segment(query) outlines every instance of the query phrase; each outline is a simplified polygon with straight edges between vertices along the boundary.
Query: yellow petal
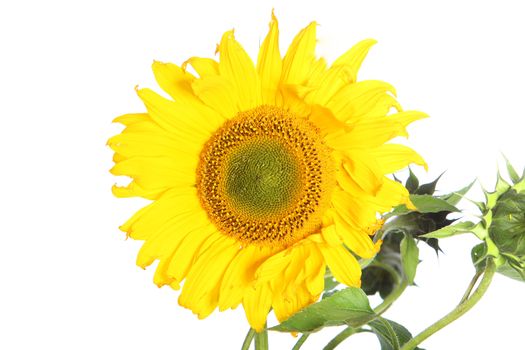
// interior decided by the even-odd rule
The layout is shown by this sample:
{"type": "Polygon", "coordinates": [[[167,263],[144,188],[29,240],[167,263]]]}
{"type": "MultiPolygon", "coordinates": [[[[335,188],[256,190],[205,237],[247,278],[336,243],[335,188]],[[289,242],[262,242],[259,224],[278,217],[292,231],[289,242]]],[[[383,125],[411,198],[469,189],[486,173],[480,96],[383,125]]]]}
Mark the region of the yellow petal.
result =
{"type": "Polygon", "coordinates": [[[308,74],[308,83],[312,88],[316,88],[319,86],[322,79],[325,75],[326,74],[327,66],[326,60],[322,57],[316,60],[315,60],[308,74]]]}
{"type": "Polygon", "coordinates": [[[310,103],[315,104],[326,105],[339,90],[352,81],[351,71],[345,66],[335,66],[337,67],[332,67],[319,77],[319,80],[310,94],[307,95],[305,99],[310,103]]]}
{"type": "Polygon", "coordinates": [[[271,256],[267,259],[258,267],[256,271],[255,278],[260,282],[270,281],[273,280],[281,273],[285,270],[290,262],[291,258],[290,251],[288,250],[283,250],[271,256]]]}
{"type": "Polygon", "coordinates": [[[317,298],[312,296],[308,291],[304,283],[295,283],[295,281],[283,281],[286,283],[286,289],[284,294],[274,294],[272,304],[275,314],[279,322],[283,322],[291,316],[310,304],[314,302],[317,298]]]}
{"type": "Polygon", "coordinates": [[[325,240],[327,244],[332,245],[339,245],[343,242],[342,241],[337,233],[333,224],[329,224],[331,225],[323,226],[323,227],[321,231],[323,239],[325,240]]]}
{"type": "Polygon", "coordinates": [[[239,100],[239,96],[234,85],[224,77],[215,75],[211,75],[195,80],[192,86],[195,93],[204,103],[219,113],[224,119],[231,119],[239,112],[243,110],[240,106],[239,100]]]}
{"type": "Polygon", "coordinates": [[[197,159],[188,160],[183,162],[173,158],[165,156],[166,157],[135,157],[121,161],[114,166],[110,171],[114,175],[120,175],[132,177],[134,182],[146,190],[153,190],[164,191],[171,188],[178,187],[185,187],[194,186],[196,182],[196,177],[195,172],[197,159]]]}
{"type": "Polygon", "coordinates": [[[377,41],[373,39],[367,39],[362,41],[355,45],[345,53],[338,58],[333,64],[333,66],[347,66],[351,69],[354,83],[357,79],[357,74],[362,63],[371,47],[377,43],[377,41]]]}
{"type": "Polygon", "coordinates": [[[335,190],[332,195],[332,204],[335,212],[339,215],[352,226],[358,228],[367,227],[372,223],[376,221],[376,208],[375,208],[362,200],[374,197],[368,195],[355,197],[348,193],[340,190],[335,190]]]}
{"type": "Polygon", "coordinates": [[[307,247],[308,251],[307,257],[304,264],[304,268],[305,284],[308,291],[313,297],[317,297],[323,292],[324,288],[324,278],[326,267],[323,257],[316,245],[312,244],[307,247]]]}
{"type": "Polygon", "coordinates": [[[301,96],[301,91],[302,86],[296,85],[281,85],[280,88],[278,98],[282,98],[282,102],[281,100],[279,106],[284,108],[286,110],[290,111],[299,117],[303,117],[305,118],[311,114],[312,106],[306,103],[301,96]]]}
{"type": "Polygon", "coordinates": [[[153,235],[169,220],[183,214],[187,214],[193,211],[198,211],[199,207],[199,203],[197,199],[195,189],[182,190],[177,189],[165,192],[160,198],[141,209],[123,224],[120,229],[125,232],[134,239],[145,240],[153,235]]]}
{"type": "Polygon", "coordinates": [[[113,120],[114,123],[120,123],[126,126],[136,124],[134,123],[140,122],[151,121],[151,120],[147,113],[131,113],[129,114],[125,114],[118,117],[113,120]]]}
{"type": "Polygon", "coordinates": [[[212,59],[208,58],[192,57],[183,63],[182,68],[184,71],[189,63],[201,78],[208,76],[219,75],[219,66],[218,62],[212,59]]]}
{"type": "Polygon", "coordinates": [[[250,326],[258,332],[262,331],[264,327],[268,313],[269,313],[272,303],[272,293],[267,283],[260,283],[247,289],[243,299],[243,306],[250,326]]]}
{"type": "MultiPolygon", "coordinates": [[[[198,157],[197,147],[195,147],[193,152],[183,145],[164,133],[128,133],[124,132],[113,137],[108,140],[108,146],[126,159],[133,157],[165,157],[167,156],[184,158],[186,160],[194,161],[195,157],[198,157]],[[190,155],[193,159],[187,159],[190,155]]],[[[115,162],[121,161],[123,159],[117,159],[115,162]]]]}
{"type": "Polygon", "coordinates": [[[260,86],[255,68],[251,59],[247,54],[239,43],[235,40],[233,31],[227,31],[222,38],[219,47],[220,56],[219,67],[220,74],[233,84],[239,97],[239,105],[242,110],[250,109],[260,105],[261,101],[260,90],[260,86]]]}
{"type": "Polygon", "coordinates": [[[142,246],[137,257],[137,265],[143,268],[150,265],[154,260],[168,256],[174,253],[178,246],[187,236],[192,231],[206,232],[206,227],[209,223],[205,216],[198,212],[193,211],[186,213],[182,213],[179,215],[170,215],[169,219],[165,220],[163,225],[158,228],[150,227],[151,234],[142,246]]]}
{"type": "Polygon", "coordinates": [[[426,118],[426,114],[415,111],[407,111],[394,114],[390,116],[357,122],[348,133],[338,132],[326,135],[325,139],[328,145],[334,149],[343,150],[369,148],[378,147],[395,137],[400,136],[408,136],[406,129],[407,125],[416,120],[426,118]]]}
{"type": "Polygon", "coordinates": [[[407,189],[401,184],[391,179],[386,178],[381,188],[378,192],[376,197],[369,199],[371,201],[376,205],[379,211],[385,212],[390,210],[391,208],[400,204],[404,204],[411,209],[415,209],[409,198],[409,193],[407,189]]]}
{"type": "Polygon", "coordinates": [[[152,66],[155,77],[158,83],[177,103],[184,104],[186,108],[192,111],[190,115],[189,113],[185,116],[190,120],[203,120],[213,125],[218,126],[224,122],[224,118],[204,104],[197,98],[193,90],[192,85],[196,78],[184,69],[174,64],[155,61],[152,66]]]}
{"type": "Polygon", "coordinates": [[[412,163],[424,166],[427,170],[427,165],[423,158],[416,152],[412,149],[406,146],[398,144],[386,144],[374,149],[369,150],[371,155],[381,167],[384,174],[392,173],[405,167],[412,163]]]}
{"type": "Polygon", "coordinates": [[[269,31],[260,48],[258,58],[257,67],[257,71],[260,79],[262,96],[262,103],[273,105],[276,103],[276,96],[281,75],[282,69],[282,61],[279,49],[279,33],[277,20],[272,10],[272,18],[269,31]]]}
{"type": "Polygon", "coordinates": [[[305,84],[308,79],[311,78],[310,73],[315,60],[316,32],[317,23],[313,22],[296,35],[283,60],[283,64],[282,77],[281,81],[286,84],[305,84]]]}
{"type": "Polygon", "coordinates": [[[182,306],[189,308],[196,313],[202,318],[206,317],[211,313],[218,303],[219,289],[222,278],[226,269],[239,250],[239,244],[234,240],[222,235],[221,239],[215,240],[213,244],[197,258],[196,262],[191,267],[186,279],[179,301],[182,306]]]}
{"type": "Polygon", "coordinates": [[[284,279],[287,281],[296,281],[298,282],[304,280],[304,276],[302,274],[303,272],[304,262],[306,259],[306,253],[307,253],[305,249],[304,244],[298,244],[290,249],[289,247],[290,253],[290,261],[288,265],[284,271],[284,279]]]}
{"type": "Polygon", "coordinates": [[[173,278],[167,275],[167,269],[171,261],[172,256],[167,256],[159,259],[159,262],[156,269],[154,274],[153,281],[159,288],[165,285],[170,285],[176,290],[180,289],[179,281],[177,281],[173,278]]]}
{"type": "Polygon", "coordinates": [[[178,66],[171,63],[165,63],[157,61],[153,61],[152,68],[156,80],[160,87],[170,95],[173,99],[185,101],[191,100],[194,96],[191,86],[191,84],[195,77],[178,66]]]}
{"type": "Polygon", "coordinates": [[[248,246],[243,248],[232,261],[225,273],[220,289],[219,304],[219,309],[222,311],[237,306],[242,300],[245,290],[250,286],[251,286],[254,279],[255,272],[261,263],[269,256],[269,249],[255,246],[248,246]]]}
{"type": "Polygon", "coordinates": [[[178,246],[177,246],[172,259],[168,267],[167,272],[168,275],[178,281],[182,281],[188,273],[192,264],[194,264],[199,247],[203,245],[209,239],[217,238],[220,235],[214,225],[210,224],[206,216],[207,225],[201,220],[198,227],[196,224],[190,224],[189,226],[192,230],[186,234],[178,246]]]}
{"type": "Polygon", "coordinates": [[[369,153],[355,150],[345,152],[341,169],[338,175],[338,181],[344,179],[351,181],[364,192],[368,194],[375,195],[381,186],[383,182],[384,175],[381,171],[381,167],[378,163],[369,153]]]}
{"type": "Polygon", "coordinates": [[[392,85],[381,81],[368,80],[348,85],[336,92],[326,104],[339,120],[347,122],[354,122],[368,115],[375,117],[380,117],[385,115],[391,107],[395,107],[399,110],[401,108],[397,102],[391,95],[395,96],[395,90],[392,85]],[[384,112],[381,114],[371,114],[378,109],[378,105],[382,107],[378,112],[384,112]]]}
{"type": "Polygon", "coordinates": [[[176,138],[192,144],[202,145],[221,124],[220,120],[209,120],[202,118],[193,108],[182,103],[178,103],[164,98],[149,89],[141,89],[136,91],[144,103],[151,118],[163,128],[173,134],[176,138]]]}
{"type": "Polygon", "coordinates": [[[311,107],[311,111],[308,119],[318,127],[321,135],[324,136],[331,133],[343,131],[343,132],[347,132],[351,130],[350,126],[334,117],[334,116],[330,110],[326,108],[316,104],[311,107]]]}
{"type": "Polygon", "coordinates": [[[120,198],[141,197],[151,200],[157,199],[164,191],[163,189],[153,189],[147,190],[141,187],[135,182],[131,182],[129,185],[123,186],[113,185],[111,189],[113,195],[120,198]]]}
{"type": "Polygon", "coordinates": [[[360,287],[361,281],[360,282],[361,274],[361,268],[354,256],[342,246],[320,245],[320,249],[325,259],[327,264],[336,280],[349,286],[360,287]]]}
{"type": "Polygon", "coordinates": [[[368,233],[362,228],[354,227],[341,217],[338,212],[334,217],[334,227],[337,233],[346,246],[353,252],[363,258],[369,259],[375,256],[379,250],[379,246],[372,241],[368,233]]]}
{"type": "Polygon", "coordinates": [[[427,118],[429,117],[428,114],[418,111],[403,111],[405,112],[401,112],[394,114],[388,117],[395,119],[395,122],[399,123],[405,127],[415,121],[427,118]]]}

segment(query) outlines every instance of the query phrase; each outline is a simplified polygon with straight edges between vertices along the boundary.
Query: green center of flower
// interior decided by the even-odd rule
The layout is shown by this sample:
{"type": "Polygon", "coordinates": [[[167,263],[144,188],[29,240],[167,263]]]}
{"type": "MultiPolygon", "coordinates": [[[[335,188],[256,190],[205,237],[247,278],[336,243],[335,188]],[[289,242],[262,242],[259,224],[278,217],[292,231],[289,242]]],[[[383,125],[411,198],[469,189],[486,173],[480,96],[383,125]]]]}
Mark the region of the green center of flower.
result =
{"type": "Polygon", "coordinates": [[[297,158],[287,150],[283,144],[276,140],[259,140],[242,146],[231,155],[226,165],[225,188],[227,194],[236,207],[251,214],[255,218],[262,218],[276,215],[291,205],[296,197],[302,185],[300,167],[297,158]]]}

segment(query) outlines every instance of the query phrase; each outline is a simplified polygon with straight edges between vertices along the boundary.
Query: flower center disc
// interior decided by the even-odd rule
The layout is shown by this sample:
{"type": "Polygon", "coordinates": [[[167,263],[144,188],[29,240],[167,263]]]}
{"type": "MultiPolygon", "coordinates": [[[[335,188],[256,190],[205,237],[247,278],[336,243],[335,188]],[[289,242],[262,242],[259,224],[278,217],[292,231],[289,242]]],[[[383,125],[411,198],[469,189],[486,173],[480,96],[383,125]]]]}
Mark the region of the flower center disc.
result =
{"type": "Polygon", "coordinates": [[[240,113],[233,119],[225,123],[210,139],[203,148],[197,171],[197,188],[201,202],[209,217],[221,233],[234,238],[245,244],[288,246],[319,229],[322,215],[329,204],[331,190],[335,184],[329,149],[325,145],[315,126],[305,119],[299,118],[280,108],[267,106],[261,106],[254,109],[240,113]]]}
{"type": "Polygon", "coordinates": [[[255,140],[234,150],[226,162],[225,187],[226,194],[231,200],[234,206],[250,214],[255,218],[263,219],[278,215],[293,203],[302,185],[300,166],[300,160],[290,153],[280,141],[268,138],[270,139],[255,140]]]}

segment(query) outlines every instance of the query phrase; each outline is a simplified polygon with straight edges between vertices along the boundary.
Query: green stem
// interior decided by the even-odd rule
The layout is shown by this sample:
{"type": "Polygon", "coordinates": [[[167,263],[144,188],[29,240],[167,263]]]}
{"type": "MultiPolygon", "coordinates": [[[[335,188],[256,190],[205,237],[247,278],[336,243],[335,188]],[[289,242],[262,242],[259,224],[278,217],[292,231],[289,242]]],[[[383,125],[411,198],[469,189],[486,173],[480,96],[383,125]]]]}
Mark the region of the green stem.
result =
{"type": "Polygon", "coordinates": [[[407,287],[408,283],[407,281],[404,277],[400,284],[397,285],[396,289],[393,290],[383,301],[383,302],[374,308],[374,312],[378,315],[380,315],[384,313],[393,303],[393,302],[397,300],[407,287]]]}
{"type": "Polygon", "coordinates": [[[476,290],[472,294],[471,296],[461,303],[453,310],[448,314],[433,324],[406,343],[400,350],[413,350],[418,345],[432,335],[457,319],[470,310],[483,296],[489,287],[495,272],[496,268],[494,261],[489,257],[483,276],[483,277],[476,290]]]}
{"type": "Polygon", "coordinates": [[[304,333],[299,339],[296,343],[292,349],[293,350],[299,350],[303,344],[307,339],[309,337],[309,333],[304,333]]]}
{"type": "Polygon", "coordinates": [[[323,349],[324,350],[332,350],[345,340],[352,335],[357,332],[357,329],[351,327],[347,327],[329,342],[323,349]]]}
{"type": "Polygon", "coordinates": [[[247,334],[243,343],[241,350],[248,350],[251,344],[256,333],[254,329],[250,328],[250,329],[247,334]]]}
{"type": "Polygon", "coordinates": [[[460,304],[461,304],[467,300],[471,294],[478,280],[483,273],[482,269],[476,272],[476,273],[473,277],[468,287],[459,303],[460,304]]]}
{"type": "Polygon", "coordinates": [[[266,328],[266,324],[265,322],[264,329],[260,332],[255,333],[255,350],[268,350],[268,332],[266,328]]]}

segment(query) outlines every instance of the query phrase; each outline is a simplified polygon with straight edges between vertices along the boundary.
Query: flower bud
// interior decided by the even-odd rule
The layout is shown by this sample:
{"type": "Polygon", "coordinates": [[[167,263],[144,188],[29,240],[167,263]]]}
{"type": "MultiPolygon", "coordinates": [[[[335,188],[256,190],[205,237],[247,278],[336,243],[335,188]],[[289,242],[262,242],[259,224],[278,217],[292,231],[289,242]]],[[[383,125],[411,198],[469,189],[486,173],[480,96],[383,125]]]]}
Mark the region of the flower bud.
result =
{"type": "Polygon", "coordinates": [[[486,203],[482,203],[483,209],[483,219],[477,228],[484,228],[480,232],[485,231],[485,242],[487,249],[487,253],[497,258],[498,272],[515,279],[525,281],[525,174],[520,178],[517,176],[515,171],[510,164],[507,164],[508,171],[512,180],[510,184],[499,175],[495,191],[490,193],[486,192],[486,203]]]}
{"type": "Polygon", "coordinates": [[[510,188],[498,198],[495,205],[492,209],[492,222],[489,228],[489,235],[502,254],[507,254],[522,258],[525,257],[525,193],[518,193],[515,189],[510,188]]]}

